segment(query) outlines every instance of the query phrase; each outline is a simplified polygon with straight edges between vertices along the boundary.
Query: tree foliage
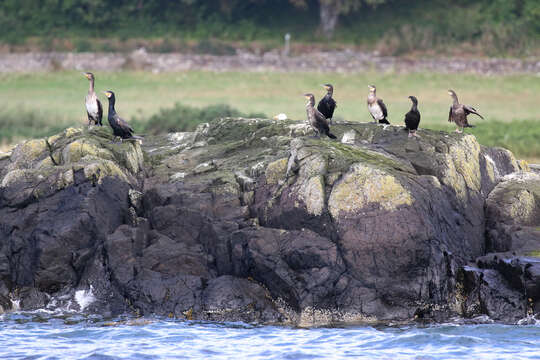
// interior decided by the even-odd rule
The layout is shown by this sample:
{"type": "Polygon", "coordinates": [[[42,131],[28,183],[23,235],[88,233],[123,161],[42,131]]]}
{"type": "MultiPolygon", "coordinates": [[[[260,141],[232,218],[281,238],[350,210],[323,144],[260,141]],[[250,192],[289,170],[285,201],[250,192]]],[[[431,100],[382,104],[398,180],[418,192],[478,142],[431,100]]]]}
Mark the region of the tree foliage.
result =
{"type": "MultiPolygon", "coordinates": [[[[285,28],[275,36],[281,38],[284,32],[292,28],[310,33],[317,25],[325,36],[331,37],[341,24],[358,24],[368,16],[381,13],[388,14],[380,28],[386,32],[399,32],[398,27],[403,25],[394,21],[400,13],[412,7],[420,12],[411,16],[407,25],[421,32],[430,26],[429,30],[442,36],[459,41],[486,38],[510,45],[527,37],[535,39],[540,35],[540,0],[457,0],[450,3],[446,0],[225,0],[0,0],[0,40],[11,42],[23,41],[28,36],[56,37],[75,32],[88,37],[108,37],[114,35],[123,38],[145,35],[158,36],[189,33],[198,38],[213,37],[253,40],[272,25],[272,30],[285,28]],[[419,13],[429,7],[432,13],[425,15],[419,13]]],[[[357,32],[358,36],[368,36],[370,30],[357,32]]]]}
{"type": "MultiPolygon", "coordinates": [[[[333,35],[338,22],[339,16],[343,14],[347,14],[351,12],[358,11],[363,5],[376,6],[386,2],[386,0],[318,0],[319,13],[321,30],[322,30],[326,37],[331,38],[333,35]]],[[[298,7],[307,8],[308,4],[307,0],[290,0],[292,4],[298,7]]]]}

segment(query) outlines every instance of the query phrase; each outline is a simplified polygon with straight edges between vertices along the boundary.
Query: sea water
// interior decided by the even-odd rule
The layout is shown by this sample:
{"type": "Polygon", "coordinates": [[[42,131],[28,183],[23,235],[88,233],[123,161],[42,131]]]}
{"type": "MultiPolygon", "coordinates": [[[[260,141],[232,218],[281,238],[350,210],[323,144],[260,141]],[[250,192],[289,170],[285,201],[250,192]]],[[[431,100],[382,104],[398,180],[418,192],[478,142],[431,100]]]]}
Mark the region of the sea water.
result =
{"type": "Polygon", "coordinates": [[[11,313],[0,316],[0,359],[169,359],[182,358],[205,359],[209,358],[222,359],[425,359],[540,359],[540,325],[504,325],[500,324],[460,325],[452,323],[427,326],[412,325],[390,326],[357,326],[302,328],[282,326],[261,326],[242,323],[219,323],[195,321],[185,321],[157,318],[127,319],[105,319],[72,314],[58,314],[40,311],[31,313],[11,313]]]}

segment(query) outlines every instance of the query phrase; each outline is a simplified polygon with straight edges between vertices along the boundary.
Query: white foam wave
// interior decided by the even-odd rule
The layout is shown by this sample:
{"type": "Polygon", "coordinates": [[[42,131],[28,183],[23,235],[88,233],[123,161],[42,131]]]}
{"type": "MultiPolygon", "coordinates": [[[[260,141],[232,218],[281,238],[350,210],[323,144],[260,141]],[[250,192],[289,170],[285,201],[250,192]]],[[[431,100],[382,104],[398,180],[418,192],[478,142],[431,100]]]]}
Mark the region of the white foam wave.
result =
{"type": "Polygon", "coordinates": [[[537,318],[536,315],[528,315],[528,316],[524,318],[519,320],[517,323],[517,325],[540,325],[540,319],[537,318]]]}
{"type": "Polygon", "coordinates": [[[79,290],[75,292],[75,300],[78,304],[81,312],[89,305],[96,300],[96,299],[93,294],[93,288],[90,284],[90,288],[87,290],[79,290]]]}

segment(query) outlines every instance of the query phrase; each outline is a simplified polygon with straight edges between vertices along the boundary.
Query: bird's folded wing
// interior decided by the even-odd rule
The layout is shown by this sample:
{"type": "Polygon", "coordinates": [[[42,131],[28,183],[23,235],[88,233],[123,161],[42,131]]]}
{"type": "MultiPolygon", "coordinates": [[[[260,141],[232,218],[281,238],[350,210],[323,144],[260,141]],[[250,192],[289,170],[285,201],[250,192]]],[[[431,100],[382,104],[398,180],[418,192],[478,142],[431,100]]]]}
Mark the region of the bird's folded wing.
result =
{"type": "Polygon", "coordinates": [[[118,125],[121,128],[125,131],[128,132],[134,132],[133,130],[128,123],[117,115],[115,118],[118,125]]]}
{"type": "Polygon", "coordinates": [[[98,107],[98,118],[101,119],[103,114],[103,108],[101,102],[100,103],[99,99],[96,99],[98,107]]]}
{"type": "Polygon", "coordinates": [[[380,98],[379,100],[378,98],[377,103],[381,109],[384,117],[385,119],[387,116],[387,109],[384,103],[380,98]]]}
{"type": "Polygon", "coordinates": [[[316,110],[314,112],[315,118],[317,122],[326,123],[326,118],[320,111],[316,110]]]}

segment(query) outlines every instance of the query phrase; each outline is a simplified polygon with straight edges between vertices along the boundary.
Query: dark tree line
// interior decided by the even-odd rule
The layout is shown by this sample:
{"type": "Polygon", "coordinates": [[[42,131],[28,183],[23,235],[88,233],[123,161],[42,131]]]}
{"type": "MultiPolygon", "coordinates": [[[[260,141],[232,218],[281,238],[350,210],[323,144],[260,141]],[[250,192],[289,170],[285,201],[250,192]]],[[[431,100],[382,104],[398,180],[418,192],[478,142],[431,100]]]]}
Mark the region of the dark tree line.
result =
{"type": "MultiPolygon", "coordinates": [[[[393,6],[404,6],[408,4],[427,3],[427,0],[0,0],[0,37],[7,33],[18,33],[24,35],[45,35],[52,30],[68,30],[72,28],[86,28],[91,36],[101,36],[123,26],[147,26],[159,28],[189,29],[198,24],[213,21],[251,21],[256,25],[263,22],[268,13],[285,18],[295,12],[302,11],[318,14],[311,19],[318,24],[322,34],[331,38],[343,15],[349,17],[384,6],[387,12],[391,12],[393,6]]],[[[526,25],[536,33],[540,33],[540,0],[456,0],[451,2],[453,6],[471,6],[493,21],[510,24],[517,21],[526,25]]],[[[448,0],[430,0],[439,3],[442,8],[449,6],[448,0]]]]}

